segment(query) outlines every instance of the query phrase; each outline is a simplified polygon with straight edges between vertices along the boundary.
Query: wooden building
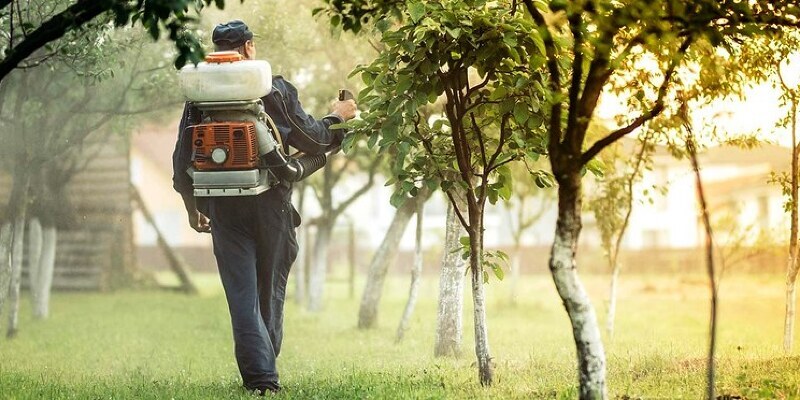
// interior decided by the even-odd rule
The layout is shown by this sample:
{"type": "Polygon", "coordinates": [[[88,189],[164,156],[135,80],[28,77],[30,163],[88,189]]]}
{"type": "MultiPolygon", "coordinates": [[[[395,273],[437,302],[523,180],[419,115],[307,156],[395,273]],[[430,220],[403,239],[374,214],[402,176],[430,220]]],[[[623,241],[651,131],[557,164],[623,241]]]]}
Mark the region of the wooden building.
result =
{"type": "MultiPolygon", "coordinates": [[[[128,138],[120,135],[101,136],[95,139],[87,139],[84,152],[88,162],[71,180],[67,187],[67,199],[74,211],[69,226],[58,226],[58,234],[53,286],[53,290],[93,290],[104,291],[129,285],[133,277],[135,268],[130,183],[130,155],[128,138]]],[[[13,179],[7,171],[0,171],[0,223],[8,205],[13,179]]],[[[27,285],[26,267],[23,267],[23,285],[27,285]]]]}

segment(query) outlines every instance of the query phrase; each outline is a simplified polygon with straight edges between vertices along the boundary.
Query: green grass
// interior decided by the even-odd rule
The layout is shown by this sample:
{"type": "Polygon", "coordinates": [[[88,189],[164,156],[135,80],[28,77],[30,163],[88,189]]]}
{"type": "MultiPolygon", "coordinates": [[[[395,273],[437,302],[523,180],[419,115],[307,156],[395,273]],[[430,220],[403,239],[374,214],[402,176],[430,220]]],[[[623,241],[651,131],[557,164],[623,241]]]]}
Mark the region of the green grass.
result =
{"type": "MultiPolygon", "coordinates": [[[[569,323],[548,275],[526,277],[518,306],[510,306],[507,298],[508,282],[492,282],[489,286],[489,335],[495,366],[495,383],[490,389],[478,386],[472,351],[471,298],[467,295],[463,356],[459,359],[437,359],[432,356],[437,290],[436,277],[426,275],[419,304],[405,342],[394,344],[394,332],[404,304],[407,278],[390,278],[377,329],[365,332],[355,329],[358,301],[347,297],[347,286],[339,281],[328,283],[325,312],[313,315],[287,302],[284,349],[278,364],[285,389],[277,398],[307,399],[406,398],[576,398],[575,358],[569,323]]],[[[141,399],[250,398],[241,388],[233,354],[227,310],[216,276],[201,276],[202,294],[194,297],[160,291],[125,291],[108,294],[86,293],[55,293],[50,320],[31,320],[27,301],[22,310],[21,333],[13,340],[0,339],[0,398],[19,399],[141,399]]],[[[703,277],[650,276],[622,278],[616,335],[606,341],[610,398],[701,398],[704,390],[708,296],[703,277]]],[[[717,390],[722,394],[739,395],[749,398],[800,398],[800,356],[782,354],[783,288],[781,277],[727,277],[722,286],[717,390]]],[[[585,277],[588,290],[596,301],[601,323],[607,277],[585,277]]]]}

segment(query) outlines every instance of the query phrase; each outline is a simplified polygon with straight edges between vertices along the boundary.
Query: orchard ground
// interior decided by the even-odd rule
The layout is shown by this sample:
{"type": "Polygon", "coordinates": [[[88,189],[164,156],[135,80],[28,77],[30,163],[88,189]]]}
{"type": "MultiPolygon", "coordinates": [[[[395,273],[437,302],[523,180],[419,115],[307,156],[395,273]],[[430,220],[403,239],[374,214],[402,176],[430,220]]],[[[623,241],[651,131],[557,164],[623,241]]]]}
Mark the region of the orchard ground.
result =
{"type": "MultiPolygon", "coordinates": [[[[495,367],[495,384],[489,388],[479,387],[473,352],[470,294],[466,290],[463,353],[459,359],[439,359],[432,357],[438,284],[434,276],[426,276],[409,332],[402,343],[394,344],[394,333],[404,306],[408,278],[396,276],[388,280],[378,328],[367,332],[355,329],[359,298],[349,298],[345,280],[335,280],[326,285],[326,309],[318,315],[306,312],[287,298],[284,348],[278,364],[285,390],[275,398],[308,399],[564,398],[576,398],[576,365],[570,325],[548,274],[524,277],[517,306],[509,305],[508,282],[491,281],[489,288],[488,326],[495,367]]],[[[201,294],[195,297],[163,291],[150,290],[107,293],[55,293],[49,321],[32,321],[27,301],[23,308],[20,335],[12,340],[0,339],[0,399],[142,399],[251,398],[241,387],[233,355],[227,307],[216,275],[199,275],[201,294]]],[[[702,275],[663,275],[629,276],[622,275],[615,336],[605,338],[610,398],[701,398],[704,392],[709,303],[707,281],[702,275]]],[[[783,276],[743,275],[724,277],[721,290],[717,393],[754,399],[800,398],[800,357],[797,350],[789,357],[781,352],[784,300],[783,276]]],[[[603,326],[604,301],[608,278],[602,275],[583,276],[603,326]]]]}

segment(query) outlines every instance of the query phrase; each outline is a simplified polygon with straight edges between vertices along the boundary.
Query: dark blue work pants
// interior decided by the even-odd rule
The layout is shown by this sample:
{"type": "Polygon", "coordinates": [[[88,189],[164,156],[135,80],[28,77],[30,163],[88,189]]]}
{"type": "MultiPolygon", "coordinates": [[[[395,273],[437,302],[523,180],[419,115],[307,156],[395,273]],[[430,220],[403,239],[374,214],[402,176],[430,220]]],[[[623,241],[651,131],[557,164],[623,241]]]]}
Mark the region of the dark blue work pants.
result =
{"type": "Polygon", "coordinates": [[[298,248],[295,235],[295,211],[290,202],[291,191],[281,185],[257,196],[211,198],[207,204],[212,230],[213,246],[231,317],[237,363],[245,386],[250,389],[276,388],[278,384],[276,360],[281,348],[284,303],[287,281],[291,266],[296,257],[298,248]]]}

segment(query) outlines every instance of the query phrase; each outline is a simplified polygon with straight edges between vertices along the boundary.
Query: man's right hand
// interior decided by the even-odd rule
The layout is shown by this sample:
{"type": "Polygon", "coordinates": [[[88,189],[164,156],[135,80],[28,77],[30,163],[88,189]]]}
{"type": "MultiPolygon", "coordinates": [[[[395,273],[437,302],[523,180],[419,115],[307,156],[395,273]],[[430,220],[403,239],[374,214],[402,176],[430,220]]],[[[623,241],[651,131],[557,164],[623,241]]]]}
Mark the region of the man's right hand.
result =
{"type": "Polygon", "coordinates": [[[335,101],[332,105],[332,112],[340,116],[346,121],[354,118],[356,114],[357,108],[355,101],[351,99],[347,100],[341,101],[335,101]]]}
{"type": "Polygon", "coordinates": [[[189,221],[191,227],[198,232],[203,233],[210,233],[211,231],[210,222],[209,218],[197,210],[188,211],[188,215],[189,221]]]}

